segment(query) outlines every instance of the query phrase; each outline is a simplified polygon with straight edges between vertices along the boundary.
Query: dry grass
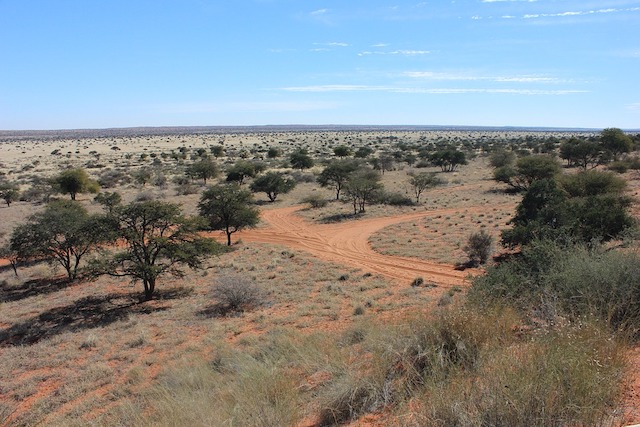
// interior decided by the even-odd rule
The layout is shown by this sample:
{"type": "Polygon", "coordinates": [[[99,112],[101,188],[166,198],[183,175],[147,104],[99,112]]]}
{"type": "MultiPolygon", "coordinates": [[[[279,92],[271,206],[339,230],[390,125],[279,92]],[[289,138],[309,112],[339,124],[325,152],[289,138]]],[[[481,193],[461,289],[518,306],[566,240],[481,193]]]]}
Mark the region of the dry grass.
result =
{"type": "Polygon", "coordinates": [[[366,313],[395,314],[404,307],[428,300],[428,290],[416,290],[414,294],[405,296],[384,279],[356,270],[317,261],[309,256],[282,248],[256,245],[250,247],[239,246],[236,251],[211,260],[205,271],[193,271],[179,283],[161,282],[159,299],[150,303],[137,304],[139,290],[129,284],[104,278],[94,283],[81,282],[50,289],[45,293],[21,293],[27,286],[47,286],[45,281],[24,285],[34,275],[50,274],[39,265],[22,271],[19,279],[13,278],[10,271],[3,272],[0,279],[8,281],[3,296],[14,295],[13,299],[2,302],[0,316],[2,346],[0,355],[3,413],[16,411],[20,414],[11,423],[30,425],[40,422],[50,425],[66,425],[75,420],[93,421],[106,410],[119,405],[124,397],[131,396],[147,388],[158,374],[184,357],[206,357],[212,350],[211,334],[243,348],[264,335],[283,328],[300,331],[341,330],[353,321],[355,307],[363,306],[366,313]],[[207,308],[215,302],[208,294],[219,272],[230,272],[253,279],[266,302],[255,310],[224,318],[208,316],[207,308]]]}
{"type": "MultiPolygon", "coordinates": [[[[348,418],[393,402],[395,424],[416,418],[416,425],[430,424],[430,414],[449,414],[452,409],[433,397],[458,390],[482,403],[481,389],[468,389],[469,379],[457,371],[448,384],[413,392],[434,404],[413,412],[415,402],[402,391],[389,400],[384,376],[395,347],[384,346],[411,335],[407,323],[385,328],[371,326],[432,305],[429,289],[396,284],[368,272],[319,261],[303,253],[276,246],[238,244],[235,251],[211,260],[203,271],[193,271],[179,281],[164,280],[159,283],[160,298],[150,303],[137,304],[140,288],[106,277],[92,283],[67,283],[46,264],[21,269],[17,279],[10,270],[0,271],[0,422],[15,425],[147,425],[150,420],[172,425],[220,425],[234,416],[238,425],[291,425],[323,413],[348,418]],[[209,316],[210,290],[216,276],[224,270],[248,277],[260,290],[265,303],[252,310],[222,318],[209,316]]],[[[251,158],[263,156],[269,146],[278,146],[286,152],[305,144],[317,158],[330,154],[334,145],[370,146],[381,149],[389,145],[377,132],[333,133],[288,133],[72,139],[2,143],[0,172],[26,189],[33,177],[49,177],[68,166],[85,167],[92,161],[105,167],[88,169],[94,179],[107,169],[129,174],[144,167],[153,167],[152,158],[140,159],[142,153],[159,157],[184,147],[191,151],[223,143],[230,156],[219,159],[221,166],[233,163],[246,151],[251,158]],[[49,155],[56,148],[61,156],[49,155]]],[[[461,248],[471,232],[483,228],[495,236],[511,216],[517,197],[498,192],[481,157],[453,174],[442,174],[447,184],[426,193],[419,207],[368,206],[366,217],[391,215],[421,210],[449,209],[452,213],[430,216],[420,221],[389,226],[370,238],[377,251],[453,263],[464,258],[461,248]]],[[[172,178],[184,175],[181,163],[164,157],[159,168],[169,181],[166,187],[128,183],[107,190],[121,192],[126,203],[144,192],[182,204],[187,214],[195,213],[202,185],[194,181],[197,193],[180,196],[172,178]]],[[[495,382],[478,383],[499,395],[499,367],[514,359],[522,365],[536,357],[522,353],[517,343],[487,358],[477,376],[488,375],[495,382]]],[[[0,205],[0,240],[7,238],[14,226],[43,207],[36,203],[16,202],[9,208],[0,205]]],[[[302,183],[272,204],[258,193],[263,210],[297,204],[309,194],[333,199],[332,192],[310,183],[302,183]]],[[[383,181],[387,190],[410,195],[406,177],[411,168],[405,166],[384,174],[383,181]]],[[[329,203],[325,208],[305,210],[300,214],[312,222],[352,210],[347,204],[329,203]]],[[[79,200],[93,212],[100,210],[92,195],[81,195],[79,200]]],[[[470,137],[461,133],[429,133],[427,139],[470,137]]],[[[454,404],[470,412],[479,411],[479,404],[467,401],[454,404]]],[[[415,379],[400,378],[399,390],[416,387],[415,379]]],[[[524,375],[515,364],[505,371],[513,378],[524,375]]],[[[416,140],[423,134],[398,133],[399,139],[416,140]]],[[[640,176],[626,174],[637,194],[640,176]]],[[[593,358],[595,353],[576,353],[576,357],[593,358]]],[[[269,164],[280,168],[282,157],[269,164]]],[[[318,174],[320,166],[304,173],[318,174]]],[[[615,356],[605,360],[618,363],[615,356]]]]}
{"type": "Polygon", "coordinates": [[[237,348],[227,346],[221,338],[212,338],[215,351],[207,360],[185,359],[182,364],[161,377],[157,385],[129,404],[100,420],[101,425],[124,420],[129,425],[242,425],[250,426],[341,425],[369,413],[378,413],[380,425],[511,425],[515,426],[582,425],[614,425],[619,419],[613,410],[624,362],[619,344],[603,330],[593,325],[569,326],[553,331],[532,331],[525,335],[519,333],[520,320],[511,310],[482,313],[454,307],[435,316],[414,316],[381,326],[367,317],[341,334],[318,333],[303,336],[284,331],[266,334],[237,348]],[[144,409],[151,407],[151,413],[142,415],[144,409]]]}

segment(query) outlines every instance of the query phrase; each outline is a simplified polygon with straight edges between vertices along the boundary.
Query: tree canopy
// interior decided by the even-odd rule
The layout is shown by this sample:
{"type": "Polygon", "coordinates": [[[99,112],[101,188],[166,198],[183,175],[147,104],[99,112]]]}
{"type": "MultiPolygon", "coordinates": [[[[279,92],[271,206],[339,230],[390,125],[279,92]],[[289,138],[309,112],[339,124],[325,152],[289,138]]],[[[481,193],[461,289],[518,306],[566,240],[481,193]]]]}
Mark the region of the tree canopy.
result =
{"type": "Polygon", "coordinates": [[[381,176],[371,169],[363,169],[350,175],[345,186],[345,194],[347,199],[353,204],[354,214],[359,212],[364,214],[366,203],[371,200],[375,193],[384,188],[380,182],[381,176]]]}
{"type": "Polygon", "coordinates": [[[422,172],[422,173],[410,175],[409,182],[413,190],[416,197],[416,203],[419,203],[422,193],[429,188],[431,188],[442,184],[444,182],[434,173],[422,172]]]}
{"type": "Polygon", "coordinates": [[[621,154],[630,152],[633,146],[633,140],[619,128],[605,128],[600,135],[600,139],[603,149],[610,153],[613,160],[617,160],[621,154]]]}
{"type": "Polygon", "coordinates": [[[206,185],[208,179],[216,177],[219,173],[219,168],[215,162],[207,158],[204,158],[194,163],[187,168],[187,173],[191,178],[202,179],[204,184],[206,185]]]}
{"type": "Polygon", "coordinates": [[[514,166],[508,165],[494,169],[494,180],[505,183],[519,191],[524,191],[528,189],[534,181],[554,178],[561,170],[560,166],[554,157],[547,155],[533,155],[519,158],[514,166]]]}
{"type": "Polygon", "coordinates": [[[54,261],[62,266],[70,279],[76,279],[81,259],[89,252],[97,249],[99,245],[112,239],[108,218],[100,215],[89,215],[83,206],[74,201],[60,200],[49,203],[45,210],[30,217],[26,223],[15,228],[10,239],[10,249],[15,252],[18,259],[25,260],[42,258],[54,261]]]}
{"type": "Polygon", "coordinates": [[[259,176],[252,182],[250,187],[253,192],[264,192],[268,197],[271,202],[274,202],[279,194],[284,194],[289,192],[296,186],[296,182],[293,178],[287,177],[282,173],[273,171],[271,171],[259,176]]]}
{"type": "Polygon", "coordinates": [[[259,163],[253,162],[246,160],[238,160],[235,164],[228,168],[227,171],[226,182],[236,182],[242,185],[246,178],[254,178],[256,175],[264,170],[264,165],[259,163]]]}
{"type": "Polygon", "coordinates": [[[289,158],[292,168],[297,169],[306,169],[311,168],[314,164],[313,160],[306,149],[300,149],[292,153],[291,153],[289,158]]]}
{"type": "Polygon", "coordinates": [[[318,183],[323,187],[332,187],[336,192],[336,200],[339,200],[341,191],[343,187],[346,183],[350,175],[361,167],[361,163],[359,161],[351,159],[346,159],[342,160],[334,160],[328,164],[318,177],[318,183]]]}
{"type": "Polygon", "coordinates": [[[252,192],[243,189],[237,184],[230,185],[219,185],[210,187],[203,193],[198,206],[200,214],[207,220],[209,228],[213,230],[222,230],[226,233],[227,239],[227,245],[231,245],[231,235],[236,232],[246,228],[254,227],[259,221],[259,211],[253,204],[252,192]]]}
{"type": "Polygon", "coordinates": [[[0,197],[6,204],[9,208],[11,204],[19,199],[20,195],[19,187],[15,184],[5,182],[0,183],[0,197]]]}
{"type": "Polygon", "coordinates": [[[57,176],[53,180],[58,189],[62,192],[70,195],[71,200],[76,200],[77,193],[93,192],[97,192],[99,187],[97,183],[90,180],[88,173],[83,168],[79,168],[75,169],[69,169],[62,172],[57,176]]]}
{"type": "Polygon", "coordinates": [[[197,269],[205,256],[221,252],[220,245],[212,239],[203,238],[196,232],[203,226],[197,219],[183,217],[179,205],[160,201],[151,201],[135,202],[119,208],[114,217],[115,223],[114,232],[124,246],[124,250],[92,261],[91,268],[94,275],[108,275],[116,277],[131,277],[133,282],[142,281],[144,289],[144,301],[149,300],[153,298],[158,278],[167,274],[179,277],[184,275],[182,265],[197,269]]]}
{"type": "Polygon", "coordinates": [[[459,165],[463,165],[467,164],[467,162],[465,154],[455,148],[446,148],[435,152],[430,154],[429,161],[434,165],[440,167],[443,172],[452,172],[456,170],[459,165]]]}

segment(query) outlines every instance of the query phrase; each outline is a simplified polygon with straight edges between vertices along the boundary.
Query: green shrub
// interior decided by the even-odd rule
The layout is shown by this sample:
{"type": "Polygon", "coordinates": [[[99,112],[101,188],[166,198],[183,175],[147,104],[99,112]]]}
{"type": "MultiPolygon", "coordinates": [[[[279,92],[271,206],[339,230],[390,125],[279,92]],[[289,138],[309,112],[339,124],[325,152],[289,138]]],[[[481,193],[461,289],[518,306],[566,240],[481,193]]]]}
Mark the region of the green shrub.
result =
{"type": "Polygon", "coordinates": [[[372,200],[373,203],[377,203],[389,205],[394,206],[411,206],[415,205],[414,201],[409,197],[401,193],[395,192],[380,191],[375,196],[374,200],[372,200]]]}
{"type": "Polygon", "coordinates": [[[479,232],[475,232],[470,235],[466,245],[462,248],[473,264],[485,264],[489,258],[491,254],[493,246],[493,237],[483,230],[479,232]]]}
{"type": "Polygon", "coordinates": [[[579,246],[569,248],[546,241],[539,241],[526,248],[518,259],[488,269],[487,274],[476,278],[469,293],[471,300],[482,305],[487,302],[500,303],[512,303],[521,308],[538,314],[558,310],[565,315],[574,317],[595,316],[616,329],[622,328],[636,334],[640,331],[640,258],[636,255],[579,246]]]}
{"type": "Polygon", "coordinates": [[[317,194],[313,194],[305,197],[302,200],[303,203],[308,203],[311,207],[312,208],[316,209],[324,207],[328,204],[328,201],[323,197],[317,194]]]}

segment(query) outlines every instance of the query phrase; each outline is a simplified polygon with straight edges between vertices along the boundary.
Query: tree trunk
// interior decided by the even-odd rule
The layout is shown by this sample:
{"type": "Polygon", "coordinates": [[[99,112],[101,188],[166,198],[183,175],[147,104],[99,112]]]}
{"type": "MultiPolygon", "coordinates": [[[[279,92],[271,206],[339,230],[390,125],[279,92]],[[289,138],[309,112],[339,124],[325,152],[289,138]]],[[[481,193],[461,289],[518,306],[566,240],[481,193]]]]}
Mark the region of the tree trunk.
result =
{"type": "Polygon", "coordinates": [[[145,279],[144,281],[143,279],[144,287],[144,301],[148,301],[152,300],[155,287],[155,279],[145,279]]]}
{"type": "Polygon", "coordinates": [[[231,246],[231,234],[233,234],[229,231],[226,231],[227,237],[227,246],[231,246]]]}

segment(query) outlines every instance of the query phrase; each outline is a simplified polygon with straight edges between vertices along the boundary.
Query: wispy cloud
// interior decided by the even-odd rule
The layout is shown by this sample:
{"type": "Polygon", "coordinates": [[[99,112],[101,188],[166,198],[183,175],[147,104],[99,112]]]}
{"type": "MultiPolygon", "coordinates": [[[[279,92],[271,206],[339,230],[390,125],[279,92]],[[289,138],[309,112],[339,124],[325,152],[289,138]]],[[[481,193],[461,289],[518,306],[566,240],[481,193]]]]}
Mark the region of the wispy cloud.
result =
{"type": "Polygon", "coordinates": [[[314,45],[322,46],[337,47],[346,47],[350,46],[350,44],[342,42],[326,42],[324,43],[314,43],[314,45]]]}
{"type": "Polygon", "coordinates": [[[431,54],[431,51],[425,50],[395,50],[393,51],[365,51],[358,53],[358,56],[381,55],[396,55],[411,56],[424,55],[431,54]]]}
{"type": "Polygon", "coordinates": [[[499,88],[431,88],[409,87],[381,86],[357,85],[314,85],[310,86],[285,87],[280,90],[291,92],[364,92],[362,91],[375,92],[406,93],[411,94],[503,94],[526,95],[564,95],[585,93],[588,91],[563,89],[557,90],[547,90],[529,89],[523,88],[519,89],[499,88]]]}
{"type": "Polygon", "coordinates": [[[328,9],[320,9],[310,12],[310,15],[313,16],[318,16],[326,14],[328,11],[328,9]]]}
{"type": "Polygon", "coordinates": [[[563,17],[586,16],[590,15],[605,14],[617,13],[630,12],[636,12],[640,11],[640,7],[634,7],[630,8],[616,8],[596,9],[592,10],[572,11],[568,11],[556,13],[548,13],[530,14],[526,14],[522,16],[523,19],[527,19],[563,17]]]}
{"type": "Polygon", "coordinates": [[[338,105],[332,102],[294,102],[241,102],[219,103],[195,103],[173,104],[162,104],[153,106],[155,109],[165,113],[178,114],[220,113],[223,112],[239,112],[237,113],[249,112],[258,113],[311,111],[333,109],[338,105]]]}
{"type": "Polygon", "coordinates": [[[402,75],[410,78],[430,80],[453,81],[489,81],[505,83],[545,83],[550,84],[571,83],[573,81],[544,75],[526,75],[504,76],[485,76],[461,73],[443,73],[427,71],[410,71],[402,73],[402,75]]]}
{"type": "Polygon", "coordinates": [[[536,2],[539,0],[481,0],[482,3],[489,3],[508,2],[536,2]]]}

